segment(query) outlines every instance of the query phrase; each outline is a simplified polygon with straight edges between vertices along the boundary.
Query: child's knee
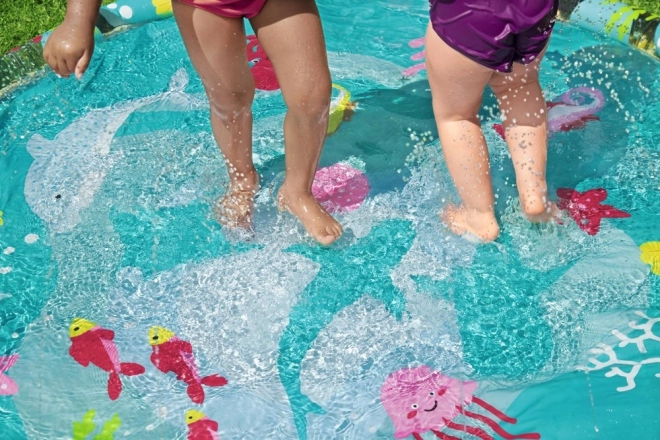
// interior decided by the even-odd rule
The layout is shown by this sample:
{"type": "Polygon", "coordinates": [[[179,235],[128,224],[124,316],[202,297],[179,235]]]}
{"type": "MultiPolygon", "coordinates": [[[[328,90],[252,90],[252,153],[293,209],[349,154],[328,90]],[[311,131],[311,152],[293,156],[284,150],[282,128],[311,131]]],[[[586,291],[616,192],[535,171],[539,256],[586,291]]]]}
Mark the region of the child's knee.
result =
{"type": "Polygon", "coordinates": [[[303,114],[308,116],[317,115],[321,117],[327,115],[329,108],[331,99],[332,87],[330,80],[324,81],[320,84],[315,84],[310,87],[304,87],[299,90],[292,96],[287,97],[286,102],[289,111],[294,113],[303,114]]]}
{"type": "Polygon", "coordinates": [[[253,88],[239,88],[231,90],[218,88],[216,89],[207,89],[207,93],[211,107],[214,113],[221,117],[229,117],[241,114],[246,112],[250,112],[255,93],[253,88]]]}

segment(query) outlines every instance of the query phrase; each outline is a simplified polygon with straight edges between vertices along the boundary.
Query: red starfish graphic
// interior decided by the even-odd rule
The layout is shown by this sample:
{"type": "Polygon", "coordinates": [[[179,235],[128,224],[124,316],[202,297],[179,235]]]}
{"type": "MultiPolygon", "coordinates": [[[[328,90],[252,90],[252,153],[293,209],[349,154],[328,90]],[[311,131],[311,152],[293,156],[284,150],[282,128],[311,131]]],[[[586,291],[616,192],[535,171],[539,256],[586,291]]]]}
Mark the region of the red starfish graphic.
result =
{"type": "Polygon", "coordinates": [[[558,205],[559,208],[567,211],[569,215],[577,224],[581,229],[591,235],[595,235],[599,230],[602,218],[624,218],[631,217],[629,213],[617,209],[610,205],[604,205],[600,203],[607,198],[607,191],[602,188],[592,189],[581,193],[573,189],[565,188],[559,188],[556,192],[560,199],[558,205]]]}

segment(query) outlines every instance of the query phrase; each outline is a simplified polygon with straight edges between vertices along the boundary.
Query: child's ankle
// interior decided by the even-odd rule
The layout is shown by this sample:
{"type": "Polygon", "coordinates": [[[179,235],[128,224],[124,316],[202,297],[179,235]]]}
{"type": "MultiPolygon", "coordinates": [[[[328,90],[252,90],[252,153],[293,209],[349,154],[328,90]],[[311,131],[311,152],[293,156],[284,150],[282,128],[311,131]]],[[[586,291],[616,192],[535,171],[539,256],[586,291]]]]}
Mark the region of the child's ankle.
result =
{"type": "Polygon", "coordinates": [[[252,172],[242,173],[236,173],[230,176],[230,189],[232,192],[239,191],[239,192],[246,191],[252,191],[256,192],[259,188],[259,177],[256,171],[252,172]]]}

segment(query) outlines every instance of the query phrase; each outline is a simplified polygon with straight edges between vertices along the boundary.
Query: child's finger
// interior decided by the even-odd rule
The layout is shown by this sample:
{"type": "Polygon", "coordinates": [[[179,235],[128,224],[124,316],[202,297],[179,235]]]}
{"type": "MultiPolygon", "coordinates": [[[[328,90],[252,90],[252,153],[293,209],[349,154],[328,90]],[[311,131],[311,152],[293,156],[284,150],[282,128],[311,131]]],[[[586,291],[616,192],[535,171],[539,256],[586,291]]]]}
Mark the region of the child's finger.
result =
{"type": "Polygon", "coordinates": [[[77,79],[81,79],[81,78],[83,74],[87,69],[88,68],[91,57],[91,51],[87,50],[86,50],[78,61],[77,65],[75,67],[75,75],[77,79]]]}
{"type": "Polygon", "coordinates": [[[49,67],[57,74],[57,69],[58,69],[57,65],[57,61],[55,57],[50,55],[49,53],[46,53],[44,57],[45,60],[49,67]]]}
{"type": "Polygon", "coordinates": [[[62,77],[68,78],[70,74],[70,72],[67,66],[65,60],[61,59],[59,59],[58,61],[57,59],[57,64],[56,69],[54,69],[56,73],[62,77]]]}
{"type": "Polygon", "coordinates": [[[66,56],[64,59],[64,63],[66,67],[67,72],[70,73],[74,72],[76,68],[76,59],[78,59],[74,56],[66,56]]]}

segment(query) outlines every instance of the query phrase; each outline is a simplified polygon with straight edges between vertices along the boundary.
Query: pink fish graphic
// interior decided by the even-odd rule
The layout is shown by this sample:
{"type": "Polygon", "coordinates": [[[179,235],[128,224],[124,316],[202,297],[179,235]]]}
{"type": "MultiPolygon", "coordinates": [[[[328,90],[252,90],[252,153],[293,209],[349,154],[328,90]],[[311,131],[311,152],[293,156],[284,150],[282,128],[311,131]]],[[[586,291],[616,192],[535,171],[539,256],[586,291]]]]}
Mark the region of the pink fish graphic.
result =
{"type": "Polygon", "coordinates": [[[15,354],[15,355],[4,356],[0,357],[0,395],[13,395],[18,393],[19,388],[15,381],[3,373],[8,371],[19,359],[19,355],[15,354]]]}

